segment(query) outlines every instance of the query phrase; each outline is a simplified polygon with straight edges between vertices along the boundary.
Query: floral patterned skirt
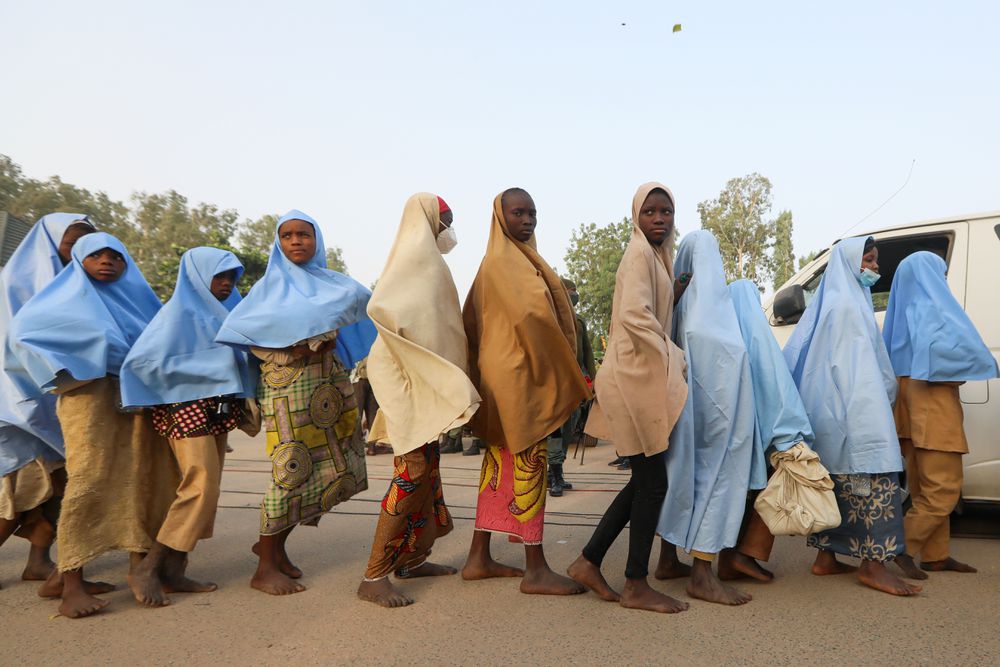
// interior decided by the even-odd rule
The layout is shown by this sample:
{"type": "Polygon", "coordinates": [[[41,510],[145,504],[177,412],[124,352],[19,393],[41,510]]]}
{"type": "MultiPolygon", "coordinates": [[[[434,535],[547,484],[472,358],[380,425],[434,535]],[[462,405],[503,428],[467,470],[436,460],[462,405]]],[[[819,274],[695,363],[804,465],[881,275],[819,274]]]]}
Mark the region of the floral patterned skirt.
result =
{"type": "Polygon", "coordinates": [[[547,488],[546,439],[515,456],[507,448],[489,444],[485,454],[481,475],[475,525],[476,530],[505,533],[513,540],[529,545],[541,544],[544,524],[544,510],[547,488]]]}
{"type": "Polygon", "coordinates": [[[842,519],[840,527],[807,536],[807,546],[867,560],[881,562],[889,561],[905,551],[905,542],[903,529],[902,496],[898,472],[879,474],[867,474],[833,475],[834,489],[842,519]]]}

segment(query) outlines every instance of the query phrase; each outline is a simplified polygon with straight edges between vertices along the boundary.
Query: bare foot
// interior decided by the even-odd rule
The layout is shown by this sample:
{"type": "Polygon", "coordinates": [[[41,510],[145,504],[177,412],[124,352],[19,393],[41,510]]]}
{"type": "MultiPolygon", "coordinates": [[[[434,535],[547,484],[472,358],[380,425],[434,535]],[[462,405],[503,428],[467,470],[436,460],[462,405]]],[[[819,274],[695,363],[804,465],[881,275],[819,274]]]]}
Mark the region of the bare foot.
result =
{"type": "Polygon", "coordinates": [[[665,540],[661,539],[660,544],[661,547],[656,568],[654,572],[654,577],[659,580],[665,580],[688,577],[691,573],[691,566],[681,562],[678,557],[676,546],[670,543],[665,540]]]}
{"type": "Polygon", "coordinates": [[[304,586],[277,569],[272,569],[262,570],[259,567],[251,580],[250,585],[256,589],[272,595],[289,595],[307,590],[304,586]]]}
{"type": "Polygon", "coordinates": [[[395,577],[402,579],[453,575],[457,573],[457,569],[453,567],[425,561],[425,562],[415,567],[411,568],[405,566],[395,571],[395,577]]]}
{"type": "Polygon", "coordinates": [[[55,569],[55,565],[50,558],[48,547],[39,547],[32,545],[30,549],[28,560],[20,578],[25,581],[46,581],[55,569]]]}
{"type": "MultiPolygon", "coordinates": [[[[38,589],[37,594],[43,598],[58,598],[62,596],[64,587],[63,575],[55,570],[38,589]]],[[[115,585],[109,583],[97,581],[95,582],[83,580],[82,584],[84,590],[87,594],[94,595],[109,593],[115,590],[115,585]]]]}
{"type": "Polygon", "coordinates": [[[69,618],[79,618],[91,615],[96,613],[108,605],[109,601],[101,599],[87,593],[82,589],[77,589],[72,592],[65,594],[58,608],[59,614],[69,618]]]}
{"type": "Polygon", "coordinates": [[[587,589],[582,585],[567,577],[557,574],[546,566],[526,571],[520,585],[520,592],[527,594],[558,595],[572,595],[584,593],[587,589]]]}
{"type": "Polygon", "coordinates": [[[819,576],[845,574],[857,571],[857,567],[838,561],[835,554],[831,551],[819,550],[816,558],[811,568],[812,574],[819,576]]]}
{"type": "Polygon", "coordinates": [[[521,577],[525,574],[523,569],[505,565],[494,560],[491,557],[484,560],[478,558],[474,560],[470,557],[461,571],[461,575],[464,580],[476,580],[501,577],[521,577]]]}
{"type": "Polygon", "coordinates": [[[384,607],[393,608],[407,606],[413,603],[413,599],[405,595],[392,584],[388,577],[384,577],[375,581],[362,581],[357,590],[357,595],[359,599],[375,603],[384,607]]]}
{"type": "Polygon", "coordinates": [[[754,559],[734,549],[727,549],[719,554],[718,571],[719,580],[734,580],[748,577],[761,582],[768,583],[774,579],[773,573],[763,567],[754,559]]]}
{"type": "Polygon", "coordinates": [[[922,590],[921,586],[906,583],[887,569],[883,563],[864,560],[858,572],[858,580],[863,584],[873,589],[899,596],[912,596],[917,594],[922,590]]]}
{"type": "Polygon", "coordinates": [[[645,578],[642,579],[626,579],[626,583],[621,596],[620,605],[627,608],[645,610],[663,613],[677,613],[689,609],[689,604],[675,599],[651,588],[645,578]]]}
{"type": "Polygon", "coordinates": [[[928,579],[928,575],[917,567],[912,557],[907,554],[903,554],[896,557],[893,562],[898,566],[903,573],[903,576],[911,579],[924,580],[928,579]]]}
{"type": "MultiPolygon", "coordinates": [[[[303,577],[303,572],[291,562],[283,547],[278,550],[278,562],[279,568],[283,574],[293,579],[297,579],[303,577]]],[[[252,552],[259,557],[260,555],[260,544],[259,542],[252,545],[252,552]]]]}
{"type": "Polygon", "coordinates": [[[936,572],[943,571],[951,571],[963,573],[975,573],[979,570],[972,566],[949,557],[942,561],[923,561],[919,567],[923,570],[936,572]]]}
{"type": "Polygon", "coordinates": [[[164,559],[160,575],[164,591],[168,593],[198,593],[215,591],[219,587],[213,582],[200,582],[186,577],[187,554],[170,548],[164,559]]]}
{"type": "Polygon", "coordinates": [[[137,602],[149,607],[162,607],[170,604],[170,600],[167,598],[161,582],[156,572],[140,566],[131,570],[127,576],[127,581],[137,602]]]}
{"type": "Polygon", "coordinates": [[[594,592],[605,601],[618,602],[622,597],[611,588],[601,572],[599,567],[589,561],[582,554],[566,569],[570,578],[594,592]]]}
{"type": "Polygon", "coordinates": [[[711,602],[728,605],[742,605],[752,600],[752,596],[733,587],[722,583],[712,570],[711,562],[695,558],[695,564],[692,570],[691,580],[686,590],[691,597],[711,602]]]}

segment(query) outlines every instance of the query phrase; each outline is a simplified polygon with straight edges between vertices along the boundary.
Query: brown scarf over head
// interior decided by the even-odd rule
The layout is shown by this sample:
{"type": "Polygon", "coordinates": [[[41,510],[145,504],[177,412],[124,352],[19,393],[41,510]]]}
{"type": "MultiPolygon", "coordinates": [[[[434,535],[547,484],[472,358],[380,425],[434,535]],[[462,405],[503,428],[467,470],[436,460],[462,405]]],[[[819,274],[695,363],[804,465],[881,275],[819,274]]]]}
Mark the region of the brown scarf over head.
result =
{"type": "Polygon", "coordinates": [[[469,375],[482,397],[482,405],[471,421],[473,433],[490,444],[506,446],[513,453],[522,452],[554,432],[590,393],[576,359],[575,317],[567,292],[556,273],[538,253],[534,236],[525,243],[510,236],[499,195],[494,200],[490,236],[486,253],[462,310],[469,346],[469,375]]]}
{"type": "Polygon", "coordinates": [[[633,199],[632,212],[633,232],[617,272],[609,342],[604,361],[595,380],[596,398],[585,431],[596,437],[612,440],[619,456],[642,454],[649,456],[665,451],[668,447],[670,433],[680,415],[687,397],[684,353],[670,339],[673,308],[673,233],[659,246],[651,245],[638,226],[638,218],[645,200],[653,190],[664,190],[673,204],[674,198],[669,189],[658,183],[648,183],[640,186],[633,199]]]}

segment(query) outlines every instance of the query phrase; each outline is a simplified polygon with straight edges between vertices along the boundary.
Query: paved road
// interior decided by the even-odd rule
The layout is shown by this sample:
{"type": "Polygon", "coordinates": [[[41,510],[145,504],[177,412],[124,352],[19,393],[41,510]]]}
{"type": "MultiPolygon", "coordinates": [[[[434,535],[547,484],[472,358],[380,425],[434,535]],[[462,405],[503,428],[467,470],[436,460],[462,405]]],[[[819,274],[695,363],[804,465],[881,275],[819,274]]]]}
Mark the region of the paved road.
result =
{"type": "MultiPolygon", "coordinates": [[[[201,545],[192,557],[191,574],[218,582],[221,590],[212,594],[175,596],[172,606],[152,611],[135,605],[123,583],[127,560],[123,553],[104,556],[88,569],[88,575],[120,584],[107,611],[91,619],[52,618],[57,604],[36,598],[33,586],[17,580],[27,548],[21,539],[0,548],[0,617],[3,623],[0,664],[253,664],[420,665],[424,664],[637,665],[995,665],[1000,654],[1000,540],[956,539],[955,556],[981,567],[978,575],[934,574],[918,599],[900,599],[863,588],[848,577],[815,578],[807,572],[813,555],[798,538],[779,538],[771,565],[779,578],[772,585],[745,584],[755,599],[744,607],[730,609],[693,600],[689,612],[668,616],[623,609],[589,594],[565,598],[521,596],[513,579],[463,583],[458,577],[405,583],[418,602],[409,608],[388,611],[357,600],[353,594],[366,564],[379,501],[391,471],[390,456],[368,457],[371,490],[337,509],[316,528],[297,528],[288,545],[294,560],[306,573],[307,592],[283,598],[268,597],[247,586],[255,561],[249,549],[259,523],[256,509],[268,470],[261,441],[240,436],[227,463],[215,538],[201,545]]],[[[589,451],[586,465],[567,462],[568,477],[580,488],[548,503],[545,549],[554,568],[564,568],[579,552],[604,508],[628,477],[604,465],[613,456],[606,445],[589,451]]],[[[456,517],[457,529],[435,547],[434,560],[461,567],[471,535],[479,459],[449,454],[442,459],[446,498],[456,517]]],[[[622,585],[626,544],[622,539],[609,554],[605,568],[612,585],[622,585]]],[[[495,539],[494,555],[513,564],[523,560],[520,547],[495,539]]],[[[668,593],[684,598],[683,583],[657,584],[668,593]]]]}

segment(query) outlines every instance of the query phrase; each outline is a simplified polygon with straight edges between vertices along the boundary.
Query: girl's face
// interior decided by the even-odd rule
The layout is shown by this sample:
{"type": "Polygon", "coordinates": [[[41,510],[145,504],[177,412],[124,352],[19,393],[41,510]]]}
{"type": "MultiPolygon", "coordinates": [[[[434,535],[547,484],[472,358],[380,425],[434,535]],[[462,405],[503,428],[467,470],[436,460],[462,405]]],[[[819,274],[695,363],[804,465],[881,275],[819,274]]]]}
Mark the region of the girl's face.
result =
{"type": "Polygon", "coordinates": [[[315,230],[311,224],[303,220],[293,219],[283,223],[279,229],[279,241],[282,252],[289,260],[298,265],[306,264],[313,258],[316,252],[316,243],[315,230]]]}
{"type": "Polygon", "coordinates": [[[126,261],[120,253],[110,248],[104,248],[85,257],[82,262],[84,269],[93,280],[104,283],[116,282],[123,274],[126,268],[126,261]]]}
{"type": "Polygon", "coordinates": [[[661,190],[653,190],[647,197],[643,204],[638,217],[638,226],[650,244],[659,246],[673,233],[674,225],[674,206],[667,194],[661,190]]]}
{"type": "Polygon", "coordinates": [[[879,273],[878,256],[878,247],[874,247],[862,256],[861,269],[869,269],[875,273],[879,273]]]}
{"type": "Polygon", "coordinates": [[[230,297],[235,286],[237,273],[236,269],[232,269],[215,275],[211,281],[210,290],[213,296],[220,301],[224,301],[230,297]]]}
{"type": "Polygon", "coordinates": [[[526,242],[530,240],[537,225],[537,211],[532,198],[524,191],[514,190],[507,193],[502,197],[501,204],[504,217],[507,224],[508,230],[512,237],[521,242],[526,242]]]}
{"type": "Polygon", "coordinates": [[[84,236],[96,231],[94,227],[84,222],[77,222],[70,225],[64,233],[58,248],[58,255],[64,266],[70,263],[72,257],[71,254],[72,248],[77,241],[84,236]]]}

